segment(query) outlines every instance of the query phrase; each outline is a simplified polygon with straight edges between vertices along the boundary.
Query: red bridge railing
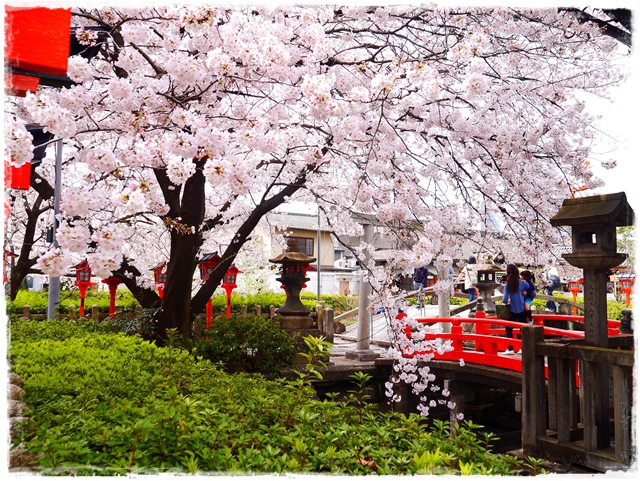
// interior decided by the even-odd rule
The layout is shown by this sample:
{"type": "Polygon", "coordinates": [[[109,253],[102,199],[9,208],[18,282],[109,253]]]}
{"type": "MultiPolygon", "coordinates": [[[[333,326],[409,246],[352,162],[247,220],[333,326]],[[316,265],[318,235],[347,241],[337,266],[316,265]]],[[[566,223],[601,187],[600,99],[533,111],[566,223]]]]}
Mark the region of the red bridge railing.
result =
{"type": "MultiPolygon", "coordinates": [[[[403,356],[408,357],[414,357],[420,355],[433,354],[434,359],[446,360],[490,366],[522,373],[522,359],[518,356],[500,354],[511,346],[516,352],[520,350],[523,342],[520,338],[522,323],[514,322],[486,316],[484,312],[477,312],[475,318],[419,318],[415,321],[424,324],[433,325],[441,323],[451,323],[451,333],[433,332],[425,332],[424,337],[425,341],[437,340],[450,341],[452,349],[443,352],[435,351],[419,351],[413,350],[407,345],[403,347],[403,356]],[[506,337],[505,327],[513,327],[513,338],[506,337]],[[474,330],[469,325],[475,326],[474,330]]],[[[584,332],[580,330],[569,330],[544,326],[544,320],[570,321],[574,323],[584,323],[584,317],[579,316],[548,314],[533,314],[534,324],[543,326],[545,338],[553,338],[584,339],[584,332]]],[[[608,320],[608,336],[614,336],[620,334],[620,321],[608,320]]],[[[410,340],[412,336],[411,326],[406,326],[405,334],[410,340]]]]}

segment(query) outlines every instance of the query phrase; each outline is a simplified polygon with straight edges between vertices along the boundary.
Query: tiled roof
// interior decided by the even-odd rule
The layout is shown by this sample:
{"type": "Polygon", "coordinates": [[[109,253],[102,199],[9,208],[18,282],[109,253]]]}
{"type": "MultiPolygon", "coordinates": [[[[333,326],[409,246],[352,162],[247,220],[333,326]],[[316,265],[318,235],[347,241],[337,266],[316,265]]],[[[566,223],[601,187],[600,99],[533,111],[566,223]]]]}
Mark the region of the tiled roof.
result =
{"type": "MultiPolygon", "coordinates": [[[[318,218],[316,214],[283,213],[269,213],[267,217],[268,222],[274,225],[282,226],[286,226],[286,228],[291,229],[309,230],[316,231],[318,230],[318,218]]],[[[325,228],[320,229],[324,232],[329,231],[325,228]]]]}

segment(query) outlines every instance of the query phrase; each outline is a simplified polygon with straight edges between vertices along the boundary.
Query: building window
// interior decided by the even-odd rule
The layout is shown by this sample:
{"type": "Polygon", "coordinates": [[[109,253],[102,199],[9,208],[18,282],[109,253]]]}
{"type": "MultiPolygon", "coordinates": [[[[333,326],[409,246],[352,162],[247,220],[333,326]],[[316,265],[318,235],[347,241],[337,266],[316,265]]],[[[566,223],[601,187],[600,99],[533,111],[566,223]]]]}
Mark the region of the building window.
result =
{"type": "Polygon", "coordinates": [[[314,238],[293,237],[292,235],[291,239],[297,239],[298,241],[299,251],[309,256],[313,257],[314,253],[314,238]]]}

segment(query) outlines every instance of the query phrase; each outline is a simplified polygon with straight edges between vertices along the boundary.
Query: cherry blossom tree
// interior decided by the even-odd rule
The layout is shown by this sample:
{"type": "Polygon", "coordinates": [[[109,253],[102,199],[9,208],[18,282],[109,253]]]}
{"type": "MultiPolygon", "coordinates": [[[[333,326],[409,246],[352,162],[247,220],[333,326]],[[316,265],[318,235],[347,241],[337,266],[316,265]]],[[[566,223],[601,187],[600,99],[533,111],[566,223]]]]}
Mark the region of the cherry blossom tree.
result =
{"type": "MultiPolygon", "coordinates": [[[[489,214],[500,216],[521,252],[529,254],[550,243],[553,232],[547,221],[575,185],[600,186],[586,162],[595,133],[579,92],[606,95],[606,89],[624,78],[614,63],[619,45],[596,26],[555,9],[285,6],[236,8],[196,5],[171,7],[73,9],[78,38],[89,46],[97,41],[95,26],[109,32],[98,56],[89,62],[77,55],[69,59],[70,88],[43,88],[23,99],[11,99],[12,128],[6,133],[5,152],[18,166],[30,157],[24,123],[38,123],[65,141],[65,185],[57,238],[60,248],[42,253],[37,265],[51,275],[65,274],[75,257],[86,256],[96,276],[118,275],[145,307],[159,305],[158,340],[173,326],[188,336],[193,321],[266,214],[291,199],[317,203],[336,235],[354,235],[360,230],[351,213],[373,214],[397,249],[389,250],[385,267],[370,266],[369,280],[380,295],[376,301],[388,307],[388,272],[423,266],[438,256],[446,258],[456,246],[455,234],[489,214]],[[204,286],[193,284],[197,255],[215,247],[223,258],[204,286]],[[164,248],[168,257],[168,277],[163,299],[157,297],[146,271],[164,248]]],[[[370,252],[373,247],[362,244],[356,253],[370,252]]]]}

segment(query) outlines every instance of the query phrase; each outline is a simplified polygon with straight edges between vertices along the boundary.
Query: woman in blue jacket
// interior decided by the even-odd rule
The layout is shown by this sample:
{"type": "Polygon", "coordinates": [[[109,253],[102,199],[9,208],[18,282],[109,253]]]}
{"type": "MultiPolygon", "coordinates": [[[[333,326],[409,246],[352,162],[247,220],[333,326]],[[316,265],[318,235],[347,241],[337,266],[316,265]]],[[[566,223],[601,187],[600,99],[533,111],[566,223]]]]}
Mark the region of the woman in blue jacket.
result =
{"type": "MultiPolygon", "coordinates": [[[[506,283],[504,287],[503,304],[510,304],[510,321],[515,322],[526,323],[527,314],[525,310],[523,291],[526,291],[527,287],[526,281],[521,280],[518,268],[513,264],[508,264],[506,270],[506,283]]],[[[505,327],[506,337],[513,338],[513,327],[505,327]]],[[[513,346],[508,346],[508,349],[501,354],[506,355],[514,355],[513,346]]]]}

